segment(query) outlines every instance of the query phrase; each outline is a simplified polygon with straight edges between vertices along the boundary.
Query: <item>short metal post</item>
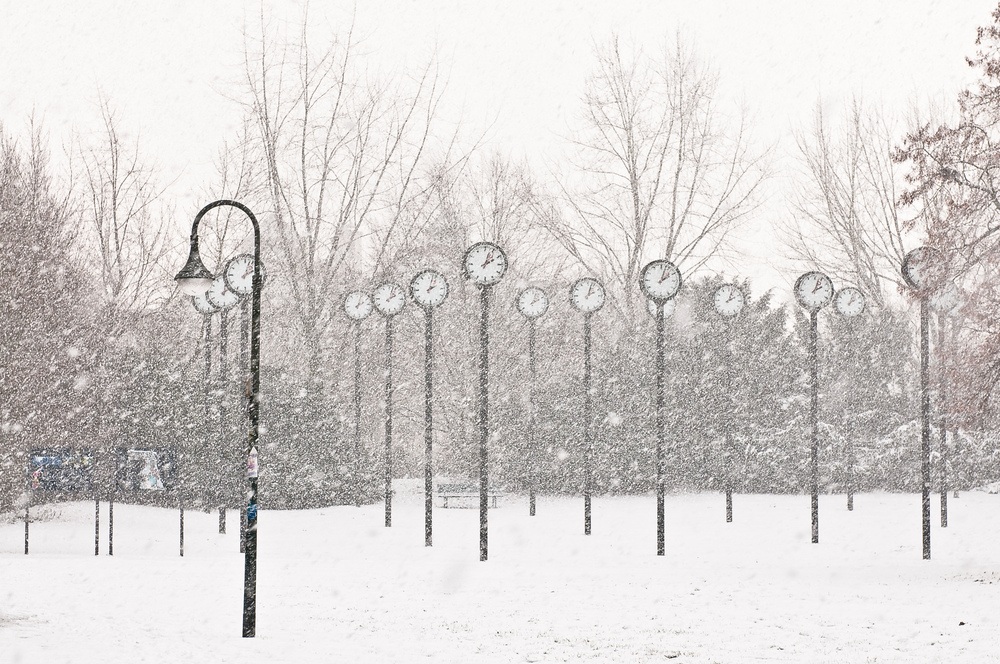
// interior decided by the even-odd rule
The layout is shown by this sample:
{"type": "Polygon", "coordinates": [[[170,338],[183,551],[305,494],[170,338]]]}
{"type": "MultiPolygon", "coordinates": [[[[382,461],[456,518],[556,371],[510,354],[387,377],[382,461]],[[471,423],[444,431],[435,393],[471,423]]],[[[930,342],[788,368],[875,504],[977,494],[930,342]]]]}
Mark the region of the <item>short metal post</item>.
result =
{"type": "Polygon", "coordinates": [[[99,500],[95,498],[95,556],[99,556],[99,500]]]}
{"type": "Polygon", "coordinates": [[[113,509],[114,503],[113,498],[109,498],[109,505],[108,546],[108,554],[109,556],[113,555],[113,530],[114,514],[113,509]]]}
{"type": "Polygon", "coordinates": [[[183,504],[179,504],[179,553],[180,557],[184,557],[184,509],[183,504]]]}
{"type": "Polygon", "coordinates": [[[25,506],[24,527],[24,554],[28,556],[29,550],[29,520],[30,498],[30,492],[28,502],[25,506]]]}

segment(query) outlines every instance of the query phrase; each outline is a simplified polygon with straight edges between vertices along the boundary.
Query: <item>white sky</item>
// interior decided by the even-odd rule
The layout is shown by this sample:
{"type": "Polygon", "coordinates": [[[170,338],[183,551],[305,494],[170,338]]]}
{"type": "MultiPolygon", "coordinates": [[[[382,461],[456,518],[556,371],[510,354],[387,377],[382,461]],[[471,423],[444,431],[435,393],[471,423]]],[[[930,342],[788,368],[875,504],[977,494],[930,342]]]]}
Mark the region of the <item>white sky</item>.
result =
{"type": "MultiPolygon", "coordinates": [[[[788,150],[790,129],[807,125],[818,96],[832,109],[855,93],[902,113],[915,97],[949,100],[973,76],[963,58],[974,53],[975,28],[988,22],[996,0],[861,0],[728,2],[724,0],[610,0],[470,2],[466,0],[370,0],[357,3],[357,28],[368,37],[367,47],[392,68],[423,60],[436,47],[449,73],[449,99],[468,128],[484,127],[495,117],[492,141],[498,147],[539,160],[555,150],[578,108],[583,81],[592,63],[592,45],[615,30],[653,52],[678,30],[720,70],[726,96],[743,97],[759,119],[758,136],[788,150]]],[[[211,160],[239,121],[239,108],[225,97],[239,75],[243,24],[260,12],[260,2],[248,0],[163,0],[154,3],[114,0],[9,2],[0,19],[0,118],[11,132],[22,130],[31,111],[42,117],[56,149],[73,128],[85,132],[97,130],[97,90],[102,90],[121,111],[124,128],[140,131],[145,148],[174,184],[170,193],[179,200],[179,238],[202,202],[195,195],[211,174],[211,160]]],[[[788,288],[797,275],[765,255],[768,249],[757,247],[758,258],[739,268],[762,286],[788,288]]],[[[335,27],[345,25],[354,3],[313,0],[310,15],[335,27]]],[[[303,2],[265,2],[272,17],[297,25],[303,2]]],[[[785,213],[776,202],[762,210],[760,219],[785,213]]]]}

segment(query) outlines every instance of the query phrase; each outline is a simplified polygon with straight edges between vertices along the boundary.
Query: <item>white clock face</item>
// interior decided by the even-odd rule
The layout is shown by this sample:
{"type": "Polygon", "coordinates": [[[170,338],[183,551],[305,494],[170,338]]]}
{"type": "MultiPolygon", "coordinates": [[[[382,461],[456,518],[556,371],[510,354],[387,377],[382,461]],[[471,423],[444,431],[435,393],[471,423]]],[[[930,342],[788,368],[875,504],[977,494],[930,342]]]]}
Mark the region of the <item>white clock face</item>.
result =
{"type": "Polygon", "coordinates": [[[486,242],[480,242],[468,249],[465,255],[464,265],[467,276],[476,283],[483,286],[495,284],[502,278],[507,268],[507,261],[505,253],[496,245],[486,242]]]}
{"type": "Polygon", "coordinates": [[[713,297],[713,301],[716,311],[723,316],[728,317],[734,317],[741,311],[745,304],[745,297],[741,289],[735,285],[731,284],[724,284],[717,289],[713,297]]]}
{"type": "Polygon", "coordinates": [[[933,287],[940,281],[942,266],[938,252],[928,247],[920,247],[908,253],[904,259],[902,273],[905,281],[912,287],[921,290],[933,287]]]}
{"type": "Polygon", "coordinates": [[[587,277],[578,280],[571,288],[570,295],[571,304],[583,313],[591,313],[597,311],[603,306],[605,298],[605,292],[603,286],[595,279],[587,277]]]}
{"type": "Polygon", "coordinates": [[[541,288],[535,287],[528,287],[519,294],[517,301],[517,305],[520,312],[527,318],[537,318],[541,316],[546,312],[548,304],[547,295],[541,288]]]}
{"type": "Polygon", "coordinates": [[[208,302],[220,310],[226,310],[237,304],[240,300],[240,296],[236,293],[229,289],[223,276],[216,277],[206,294],[208,302]]]}
{"type": "Polygon", "coordinates": [[[825,274],[814,271],[800,276],[795,285],[795,295],[800,305],[811,310],[818,310],[828,305],[832,301],[834,293],[832,282],[825,274]]]}
{"type": "Polygon", "coordinates": [[[859,315],[865,311],[865,296],[859,289],[852,287],[846,287],[837,292],[834,301],[834,305],[837,312],[846,317],[853,317],[859,315]]]}
{"type": "Polygon", "coordinates": [[[345,313],[352,319],[358,321],[362,320],[368,316],[372,311],[373,306],[371,297],[366,292],[356,291],[347,295],[344,302],[345,313]]]}
{"type": "MultiPolygon", "coordinates": [[[[662,302],[660,306],[662,309],[664,318],[670,317],[674,312],[676,308],[676,299],[670,299],[662,302]]],[[[657,312],[658,306],[656,301],[646,298],[646,304],[648,313],[655,319],[657,316],[658,310],[657,312]]]]}
{"type": "Polygon", "coordinates": [[[392,316],[397,314],[403,309],[406,299],[404,289],[397,284],[389,283],[381,286],[374,292],[373,299],[375,308],[384,316],[392,316]]]}
{"type": "Polygon", "coordinates": [[[930,305],[938,312],[944,314],[948,314],[955,310],[961,302],[961,295],[959,290],[955,283],[951,282],[936,292],[930,299],[930,305]]]}
{"type": "Polygon", "coordinates": [[[423,307],[436,307],[444,302],[448,294],[448,285],[444,276],[434,270],[423,270],[413,278],[410,285],[412,297],[417,304],[423,307]]]}
{"type": "Polygon", "coordinates": [[[217,310],[217,308],[207,300],[207,290],[197,295],[192,296],[192,303],[197,312],[204,315],[209,315],[214,314],[217,310]]]}
{"type": "MultiPolygon", "coordinates": [[[[251,254],[241,254],[230,260],[223,273],[227,288],[241,297],[251,295],[253,286],[254,258],[251,254]]],[[[266,278],[265,266],[262,261],[260,268],[262,285],[266,278]]]]}
{"type": "Polygon", "coordinates": [[[640,275],[640,286],[647,298],[659,301],[667,300],[673,298],[679,290],[681,283],[681,274],[674,264],[666,260],[656,260],[647,264],[643,269],[640,275]]]}

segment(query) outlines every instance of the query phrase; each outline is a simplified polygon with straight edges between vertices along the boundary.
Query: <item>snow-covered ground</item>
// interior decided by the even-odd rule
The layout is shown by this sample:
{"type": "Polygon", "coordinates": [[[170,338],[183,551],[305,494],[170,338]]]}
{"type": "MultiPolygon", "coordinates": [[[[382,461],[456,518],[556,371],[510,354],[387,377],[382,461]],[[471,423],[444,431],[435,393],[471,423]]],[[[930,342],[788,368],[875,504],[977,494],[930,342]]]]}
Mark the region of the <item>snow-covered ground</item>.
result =
{"type": "Polygon", "coordinates": [[[241,639],[243,561],[238,551],[237,514],[230,512],[228,535],[218,535],[216,514],[185,513],[186,556],[178,557],[177,511],[116,505],[114,557],[107,556],[107,505],[102,503],[101,556],[94,557],[93,503],[71,503],[48,509],[51,519],[31,524],[31,555],[23,556],[23,524],[8,520],[0,526],[0,662],[212,662],[446,662],[950,662],[1000,661],[1000,496],[970,491],[950,500],[949,527],[940,529],[935,497],[932,561],[921,560],[919,496],[862,493],[849,513],[842,495],[822,496],[820,545],[811,544],[808,496],[735,496],[735,522],[725,523],[723,496],[712,494],[667,496],[667,556],[655,556],[655,503],[653,497],[597,497],[593,504],[593,535],[583,536],[583,499],[539,498],[537,517],[529,518],[526,498],[512,496],[490,514],[489,562],[478,561],[478,510],[435,510],[434,547],[424,548],[422,503],[415,491],[402,491],[394,504],[393,528],[384,528],[382,505],[260,514],[257,639],[241,639]]]}

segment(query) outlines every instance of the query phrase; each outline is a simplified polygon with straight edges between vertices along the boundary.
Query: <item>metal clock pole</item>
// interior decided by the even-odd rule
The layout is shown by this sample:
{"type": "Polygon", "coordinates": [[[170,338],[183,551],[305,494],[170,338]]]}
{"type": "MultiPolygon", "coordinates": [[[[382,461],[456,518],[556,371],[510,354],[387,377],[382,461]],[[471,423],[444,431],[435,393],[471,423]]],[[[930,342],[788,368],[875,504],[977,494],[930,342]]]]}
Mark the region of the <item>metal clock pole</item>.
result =
{"type": "Polygon", "coordinates": [[[937,316],[938,326],[938,352],[941,359],[939,367],[939,388],[940,420],[939,424],[941,445],[939,466],[940,474],[940,524],[942,528],[947,527],[947,512],[948,508],[947,497],[947,369],[945,357],[945,346],[946,332],[945,328],[947,321],[945,316],[940,311],[937,316]]]}
{"type": "Polygon", "coordinates": [[[656,389],[656,425],[657,431],[656,454],[657,530],[657,556],[665,556],[665,428],[666,424],[665,409],[665,326],[666,308],[676,295],[681,285],[681,275],[676,266],[668,260],[655,260],[643,266],[639,279],[640,288],[647,298],[655,304],[656,331],[656,364],[657,368],[656,389]]]}
{"type": "Polygon", "coordinates": [[[584,438],[585,442],[584,461],[584,535],[591,535],[591,502],[593,471],[593,430],[591,370],[591,315],[601,309],[604,303],[605,296],[604,287],[595,279],[586,277],[575,281],[570,290],[570,300],[573,306],[584,314],[584,372],[583,379],[584,401],[584,438]]]}
{"type": "Polygon", "coordinates": [[[714,291],[713,302],[716,311],[726,320],[723,358],[726,368],[725,402],[723,409],[726,415],[723,425],[725,429],[725,481],[726,519],[727,523],[732,523],[732,452],[731,431],[734,422],[733,411],[732,383],[733,353],[731,348],[733,335],[732,330],[732,321],[742,310],[745,304],[746,298],[742,290],[734,284],[724,284],[714,291]]]}
{"type": "MultiPolygon", "coordinates": [[[[248,299],[244,297],[241,300],[240,355],[239,353],[240,369],[240,376],[248,376],[249,362],[250,312],[250,304],[248,299]]],[[[244,501],[240,500],[240,553],[245,553],[247,524],[247,507],[244,501]]]]}
{"type": "Polygon", "coordinates": [[[405,298],[403,288],[393,283],[386,283],[376,289],[373,299],[374,305],[385,318],[386,326],[385,351],[386,359],[385,410],[384,490],[385,512],[385,527],[391,527],[392,493],[392,399],[393,395],[392,366],[393,338],[393,317],[400,312],[405,304],[405,298]]]}
{"type": "Polygon", "coordinates": [[[480,288],[480,321],[479,330],[480,342],[479,365],[479,405],[477,419],[479,433],[480,561],[486,561],[488,557],[488,511],[489,469],[488,448],[489,426],[489,400],[488,381],[489,359],[489,332],[488,328],[490,292],[493,285],[501,280],[507,269],[507,257],[501,248],[491,242],[479,242],[470,247],[465,253],[463,261],[466,276],[480,288]]]}
{"type": "Polygon", "coordinates": [[[432,345],[433,333],[433,311],[432,307],[425,307],[425,360],[424,364],[425,374],[425,497],[425,546],[432,546],[433,485],[433,436],[432,413],[432,381],[433,349],[432,345]]]}
{"type": "MultiPolygon", "coordinates": [[[[860,315],[865,311],[865,295],[855,287],[846,287],[837,292],[834,298],[834,305],[837,312],[846,319],[850,319],[860,315]]],[[[854,427],[848,427],[847,459],[847,511],[853,511],[854,489],[855,482],[854,469],[856,462],[854,436],[856,432],[854,427]]]]}
{"type": "Polygon", "coordinates": [[[809,347],[810,365],[810,399],[811,455],[810,459],[811,475],[811,543],[819,543],[819,503],[818,499],[819,485],[818,421],[818,313],[818,309],[810,309],[809,347]]]}
{"type": "Polygon", "coordinates": [[[938,399],[939,407],[940,451],[939,459],[940,507],[940,524],[942,528],[947,527],[948,515],[948,465],[949,461],[948,438],[948,407],[947,394],[948,372],[946,348],[947,336],[947,329],[950,323],[952,330],[952,338],[954,338],[954,322],[950,320],[950,315],[960,303],[960,293],[955,283],[949,283],[935,293],[930,302],[931,306],[936,310],[938,328],[937,351],[939,359],[938,399]]]}
{"type": "Polygon", "coordinates": [[[907,284],[916,289],[920,304],[920,374],[921,396],[921,485],[922,559],[929,560],[931,556],[930,505],[931,471],[930,454],[930,405],[929,382],[929,298],[933,287],[938,285],[940,275],[936,273],[940,266],[940,260],[936,251],[926,247],[920,247],[908,253],[903,261],[902,274],[907,284]]]}
{"type": "Polygon", "coordinates": [[[537,466],[536,437],[536,412],[537,408],[536,401],[537,397],[536,390],[537,373],[536,368],[536,323],[534,318],[529,318],[529,325],[529,434],[528,438],[529,450],[529,516],[536,516],[537,466]]]}
{"type": "Polygon", "coordinates": [[[480,331],[479,380],[479,407],[478,411],[479,441],[480,543],[480,561],[486,561],[488,557],[488,479],[489,475],[488,452],[488,405],[489,333],[488,326],[490,285],[481,285],[480,290],[480,331]]]}
{"type": "Polygon", "coordinates": [[[536,319],[542,316],[547,310],[548,300],[546,293],[540,288],[532,286],[520,291],[517,300],[517,306],[520,312],[528,320],[529,382],[529,408],[527,444],[528,448],[526,457],[527,467],[527,482],[529,490],[529,516],[535,516],[536,512],[537,465],[538,459],[536,444],[537,404],[536,384],[537,380],[536,361],[536,319]]]}
{"type": "Polygon", "coordinates": [[[930,559],[930,488],[931,484],[930,469],[930,405],[929,382],[929,321],[928,298],[923,294],[920,298],[920,357],[921,361],[920,372],[921,394],[921,464],[922,494],[921,498],[922,514],[922,559],[930,559]]]}
{"type": "Polygon", "coordinates": [[[584,406],[585,464],[584,499],[585,504],[584,527],[584,535],[591,535],[591,506],[593,451],[591,373],[591,311],[584,314],[584,406]]]}
{"type": "Polygon", "coordinates": [[[663,304],[657,301],[656,330],[656,365],[657,369],[656,388],[656,421],[657,431],[656,454],[657,527],[657,556],[665,556],[665,489],[664,485],[665,465],[664,453],[665,443],[665,375],[666,371],[665,354],[665,316],[663,304]]]}
{"type": "Polygon", "coordinates": [[[354,393],[353,397],[354,415],[354,467],[355,489],[355,506],[361,507],[361,485],[360,481],[361,465],[361,407],[362,403],[361,386],[362,373],[361,368],[361,320],[354,323],[354,393]]]}
{"type": "Polygon", "coordinates": [[[424,370],[425,376],[425,461],[424,465],[425,511],[425,546],[432,546],[433,492],[433,419],[432,415],[433,393],[433,309],[443,303],[448,294],[448,285],[444,276],[432,270],[423,270],[412,279],[410,285],[411,295],[416,303],[424,309],[425,319],[425,345],[424,370]]]}
{"type": "Polygon", "coordinates": [[[810,463],[811,517],[812,543],[819,543],[819,460],[818,437],[818,393],[819,389],[818,366],[818,314],[820,309],[830,304],[834,295],[832,282],[825,274],[813,271],[800,276],[794,287],[795,296],[801,306],[809,310],[810,320],[808,339],[810,386],[810,463]]]}
{"type": "MultiPolygon", "coordinates": [[[[228,329],[228,310],[222,307],[220,315],[219,352],[220,353],[219,372],[219,450],[223,461],[220,469],[224,474],[227,464],[223,462],[226,461],[227,433],[226,428],[227,410],[226,405],[228,376],[227,371],[228,329]]],[[[219,534],[226,534],[226,512],[225,499],[227,482],[221,477],[220,488],[223,497],[219,508],[219,534]]]]}
{"type": "Polygon", "coordinates": [[[385,527],[391,527],[392,499],[392,380],[392,316],[386,316],[386,332],[385,345],[386,365],[385,374],[386,378],[385,393],[385,407],[386,411],[385,428],[384,494],[385,514],[385,527]]]}
{"type": "Polygon", "coordinates": [[[353,322],[354,352],[354,393],[353,397],[354,417],[354,432],[353,436],[354,450],[354,458],[353,469],[354,485],[353,489],[355,506],[360,507],[362,502],[361,465],[361,406],[362,402],[361,387],[362,376],[361,367],[361,341],[362,335],[361,324],[371,313],[373,306],[372,298],[366,293],[362,291],[353,291],[346,296],[344,302],[344,311],[353,322]]]}

